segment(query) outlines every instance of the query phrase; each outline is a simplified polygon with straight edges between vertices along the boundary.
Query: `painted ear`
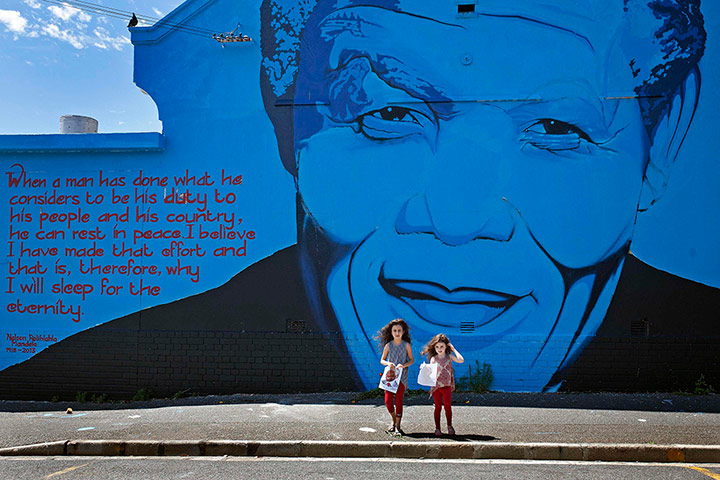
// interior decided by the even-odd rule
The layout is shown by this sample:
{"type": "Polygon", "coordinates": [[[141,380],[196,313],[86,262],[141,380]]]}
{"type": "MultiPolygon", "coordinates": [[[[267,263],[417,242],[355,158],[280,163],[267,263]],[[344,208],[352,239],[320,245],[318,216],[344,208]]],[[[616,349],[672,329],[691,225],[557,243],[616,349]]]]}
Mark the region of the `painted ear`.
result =
{"type": "Polygon", "coordinates": [[[699,95],[700,77],[698,70],[692,70],[687,77],[683,85],[676,93],[666,112],[658,123],[653,136],[640,199],[638,207],[638,211],[645,211],[657,202],[662,196],[666,189],[670,171],[688,131],[696,109],[699,95]]]}

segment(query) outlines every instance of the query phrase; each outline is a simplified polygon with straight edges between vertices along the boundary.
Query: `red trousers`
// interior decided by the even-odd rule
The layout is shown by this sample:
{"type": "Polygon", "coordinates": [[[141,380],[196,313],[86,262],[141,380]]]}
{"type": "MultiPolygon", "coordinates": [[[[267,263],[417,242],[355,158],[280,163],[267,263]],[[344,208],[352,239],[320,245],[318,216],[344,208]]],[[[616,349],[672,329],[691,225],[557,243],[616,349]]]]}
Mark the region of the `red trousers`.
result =
{"type": "Polygon", "coordinates": [[[445,387],[441,387],[434,390],[433,395],[435,409],[434,410],[435,429],[440,429],[440,419],[442,406],[444,404],[447,423],[448,427],[452,425],[451,391],[450,385],[445,387]]]}
{"type": "Polygon", "coordinates": [[[397,393],[394,394],[385,390],[385,403],[388,410],[390,414],[394,414],[399,417],[403,416],[402,415],[403,407],[403,398],[405,390],[405,385],[401,382],[398,388],[397,393]]]}

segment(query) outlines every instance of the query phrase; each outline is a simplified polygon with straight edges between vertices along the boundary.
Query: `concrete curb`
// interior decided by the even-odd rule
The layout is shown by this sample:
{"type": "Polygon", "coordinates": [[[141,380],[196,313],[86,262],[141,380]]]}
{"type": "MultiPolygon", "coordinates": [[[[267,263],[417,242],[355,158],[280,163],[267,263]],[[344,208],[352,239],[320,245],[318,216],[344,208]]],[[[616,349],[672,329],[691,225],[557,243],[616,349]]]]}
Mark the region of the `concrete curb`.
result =
{"type": "Polygon", "coordinates": [[[6,448],[0,449],[0,456],[59,456],[63,455],[86,456],[224,456],[317,457],[393,458],[452,459],[502,459],[592,461],[660,462],[720,463],[720,445],[657,445],[635,444],[559,443],[450,442],[372,441],[255,441],[233,440],[195,441],[134,441],[112,440],[69,440],[6,448]]]}

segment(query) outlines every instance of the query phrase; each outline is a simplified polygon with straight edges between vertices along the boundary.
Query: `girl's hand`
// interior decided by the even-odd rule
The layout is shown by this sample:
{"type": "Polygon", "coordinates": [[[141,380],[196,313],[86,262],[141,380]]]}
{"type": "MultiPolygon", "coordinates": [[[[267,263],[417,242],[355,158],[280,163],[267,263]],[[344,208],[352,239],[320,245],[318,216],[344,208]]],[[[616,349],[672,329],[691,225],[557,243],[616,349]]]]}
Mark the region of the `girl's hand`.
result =
{"type": "MultiPolygon", "coordinates": [[[[453,352],[450,356],[452,361],[456,362],[457,363],[464,363],[464,359],[462,355],[458,350],[453,347],[453,352]]],[[[451,345],[449,344],[449,346],[453,346],[451,345]]]]}

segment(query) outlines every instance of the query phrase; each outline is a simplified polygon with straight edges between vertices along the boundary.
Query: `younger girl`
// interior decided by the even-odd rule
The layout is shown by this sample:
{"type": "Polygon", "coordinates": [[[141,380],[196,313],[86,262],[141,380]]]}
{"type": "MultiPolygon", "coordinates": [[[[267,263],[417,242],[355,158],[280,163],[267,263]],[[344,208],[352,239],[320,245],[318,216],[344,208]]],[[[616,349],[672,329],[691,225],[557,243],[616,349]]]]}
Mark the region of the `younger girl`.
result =
{"type": "Polygon", "coordinates": [[[385,404],[392,418],[392,424],[388,427],[388,432],[402,434],[401,423],[403,407],[403,396],[407,387],[408,377],[408,368],[414,361],[410,344],[411,340],[407,323],[403,320],[398,318],[393,320],[383,327],[375,337],[383,347],[381,361],[381,365],[390,366],[393,371],[397,368],[402,367],[401,382],[396,394],[385,391],[385,404]]]}
{"type": "Polygon", "coordinates": [[[438,334],[424,347],[421,353],[423,355],[427,355],[430,363],[438,363],[438,373],[436,386],[431,388],[430,392],[434,400],[435,410],[434,409],[435,431],[435,436],[441,436],[440,423],[440,418],[442,405],[444,404],[448,430],[448,435],[455,435],[455,431],[452,425],[451,392],[455,390],[455,383],[452,362],[463,363],[464,359],[460,353],[450,342],[447,336],[443,334],[438,334]]]}

